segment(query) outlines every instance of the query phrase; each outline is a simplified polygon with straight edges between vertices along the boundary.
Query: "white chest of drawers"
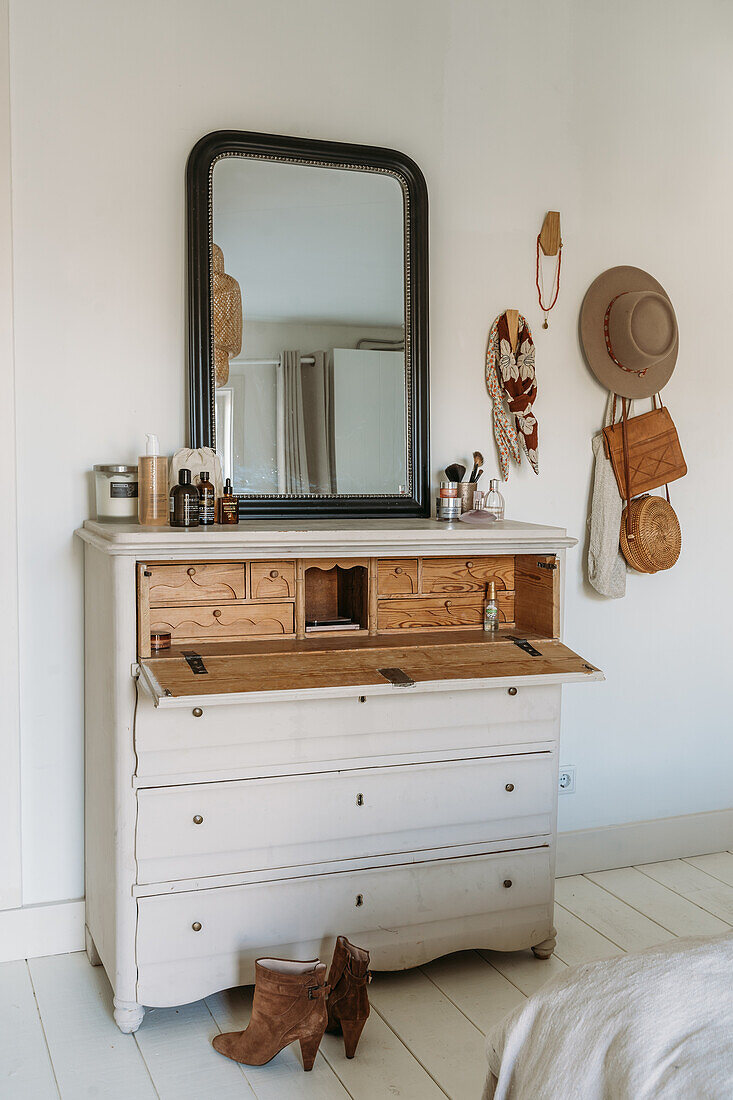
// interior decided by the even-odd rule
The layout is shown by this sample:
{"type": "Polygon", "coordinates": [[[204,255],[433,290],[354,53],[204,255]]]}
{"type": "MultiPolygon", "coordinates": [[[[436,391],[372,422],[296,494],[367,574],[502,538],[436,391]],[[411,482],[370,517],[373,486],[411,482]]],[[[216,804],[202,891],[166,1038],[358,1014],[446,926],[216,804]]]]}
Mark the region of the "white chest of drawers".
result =
{"type": "Polygon", "coordinates": [[[242,524],[238,529],[178,531],[89,523],[84,526],[86,594],[86,916],[89,959],[104,964],[115,993],[116,1020],[123,1031],[135,1031],[147,1006],[184,1004],[222,988],[252,982],[254,960],[262,955],[326,958],[336,935],[343,933],[371,950],[374,970],[405,968],[464,947],[551,952],[557,771],[561,684],[602,678],[601,673],[559,642],[564,550],[574,542],[560,529],[506,522],[484,531],[417,520],[242,524]],[[327,639],[304,635],[307,606],[325,606],[336,561],[362,578],[347,588],[362,630],[327,639]],[[487,576],[500,579],[500,607],[507,624],[498,639],[487,640],[475,624],[487,576]],[[149,629],[162,625],[173,630],[175,652],[168,658],[148,656],[149,629]],[[380,670],[386,665],[407,672],[408,686],[395,686],[380,670]],[[511,641],[515,635],[534,641],[535,657],[511,641]],[[180,654],[193,652],[205,663],[203,674],[180,654]]]}

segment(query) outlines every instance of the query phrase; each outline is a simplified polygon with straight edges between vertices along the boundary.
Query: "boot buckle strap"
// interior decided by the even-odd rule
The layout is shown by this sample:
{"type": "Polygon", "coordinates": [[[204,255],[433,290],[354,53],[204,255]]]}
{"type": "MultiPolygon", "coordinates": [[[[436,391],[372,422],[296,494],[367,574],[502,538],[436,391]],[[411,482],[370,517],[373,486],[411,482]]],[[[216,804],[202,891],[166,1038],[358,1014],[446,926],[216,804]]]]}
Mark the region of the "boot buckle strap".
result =
{"type": "Polygon", "coordinates": [[[308,987],[307,992],[307,996],[310,1001],[321,997],[327,997],[331,987],[324,983],[324,985],[308,987]]]}

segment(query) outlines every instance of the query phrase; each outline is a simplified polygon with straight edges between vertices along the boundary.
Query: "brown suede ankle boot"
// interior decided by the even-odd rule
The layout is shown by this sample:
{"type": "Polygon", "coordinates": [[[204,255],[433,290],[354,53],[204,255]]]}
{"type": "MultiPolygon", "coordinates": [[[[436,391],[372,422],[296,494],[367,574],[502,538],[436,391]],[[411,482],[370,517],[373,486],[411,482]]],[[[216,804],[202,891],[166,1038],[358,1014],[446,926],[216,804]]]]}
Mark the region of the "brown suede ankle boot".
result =
{"type": "Polygon", "coordinates": [[[248,1026],[244,1031],[217,1035],[212,1042],[216,1050],[235,1061],[248,1065],[257,1066],[266,1064],[281,1050],[297,1039],[300,1043],[304,1070],[311,1070],[327,1023],[326,999],[329,991],[325,981],[327,967],[318,960],[294,961],[269,958],[256,960],[255,973],[255,988],[252,1015],[248,1026]]]}
{"type": "Polygon", "coordinates": [[[360,1036],[370,1012],[367,988],[371,975],[368,968],[370,959],[369,952],[353,945],[343,936],[339,936],[336,943],[328,981],[330,988],[327,1005],[328,1011],[328,1032],[343,1032],[346,1058],[353,1058],[360,1036]]]}

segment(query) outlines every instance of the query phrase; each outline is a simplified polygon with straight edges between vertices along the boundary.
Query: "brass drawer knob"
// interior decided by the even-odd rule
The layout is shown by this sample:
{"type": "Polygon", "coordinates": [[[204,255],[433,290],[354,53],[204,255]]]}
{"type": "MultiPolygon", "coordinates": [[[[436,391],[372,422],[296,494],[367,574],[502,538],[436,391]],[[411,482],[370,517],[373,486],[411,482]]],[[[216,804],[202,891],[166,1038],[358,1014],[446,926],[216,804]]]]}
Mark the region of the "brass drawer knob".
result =
{"type": "Polygon", "coordinates": [[[201,825],[203,822],[203,816],[199,814],[197,814],[193,816],[193,823],[196,825],[201,825]]]}
{"type": "Polygon", "coordinates": [[[403,569],[400,567],[396,567],[394,571],[396,575],[400,575],[403,573],[403,569]]]}
{"type": "Polygon", "coordinates": [[[203,714],[203,709],[200,707],[195,707],[192,711],[193,716],[196,718],[200,718],[203,714]]]}
{"type": "Polygon", "coordinates": [[[192,924],[192,930],[195,932],[199,932],[202,928],[202,924],[197,921],[192,924]]]}
{"type": "Polygon", "coordinates": [[[363,896],[362,894],[358,894],[355,899],[355,905],[356,907],[360,907],[362,906],[364,901],[363,896]]]}
{"type": "Polygon", "coordinates": [[[505,879],[503,883],[504,888],[511,888],[513,884],[511,879],[505,879]]]}
{"type": "Polygon", "coordinates": [[[356,797],[356,804],[360,807],[364,805],[364,797],[362,793],[358,793],[356,797]]]}
{"type": "Polygon", "coordinates": [[[508,694],[511,696],[516,696],[518,691],[519,690],[515,687],[509,687],[508,690],[508,694]]]}
{"type": "Polygon", "coordinates": [[[215,609],[213,612],[213,616],[218,619],[219,618],[220,618],[222,613],[220,609],[215,609]]]}
{"type": "Polygon", "coordinates": [[[195,568],[190,566],[187,570],[187,574],[190,576],[194,576],[196,572],[195,568]]]}
{"type": "Polygon", "coordinates": [[[515,787],[516,786],[512,783],[507,783],[505,787],[505,790],[510,793],[514,791],[515,787]]]}
{"type": "Polygon", "coordinates": [[[274,579],[278,577],[278,571],[274,569],[271,569],[269,573],[270,577],[274,579]]]}

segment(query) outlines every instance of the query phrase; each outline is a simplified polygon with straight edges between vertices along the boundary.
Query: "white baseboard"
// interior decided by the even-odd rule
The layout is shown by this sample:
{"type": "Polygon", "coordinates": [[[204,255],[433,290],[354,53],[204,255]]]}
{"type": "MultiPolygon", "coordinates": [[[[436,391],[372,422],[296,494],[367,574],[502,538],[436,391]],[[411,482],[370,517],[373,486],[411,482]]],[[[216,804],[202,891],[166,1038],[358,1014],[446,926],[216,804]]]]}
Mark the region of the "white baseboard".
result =
{"type": "Polygon", "coordinates": [[[0,911],[0,963],[15,960],[84,950],[84,901],[81,899],[0,911]]]}
{"type": "Polygon", "coordinates": [[[636,822],[562,833],[558,834],[556,874],[560,877],[685,857],[708,854],[733,848],[733,809],[636,822]]]}

